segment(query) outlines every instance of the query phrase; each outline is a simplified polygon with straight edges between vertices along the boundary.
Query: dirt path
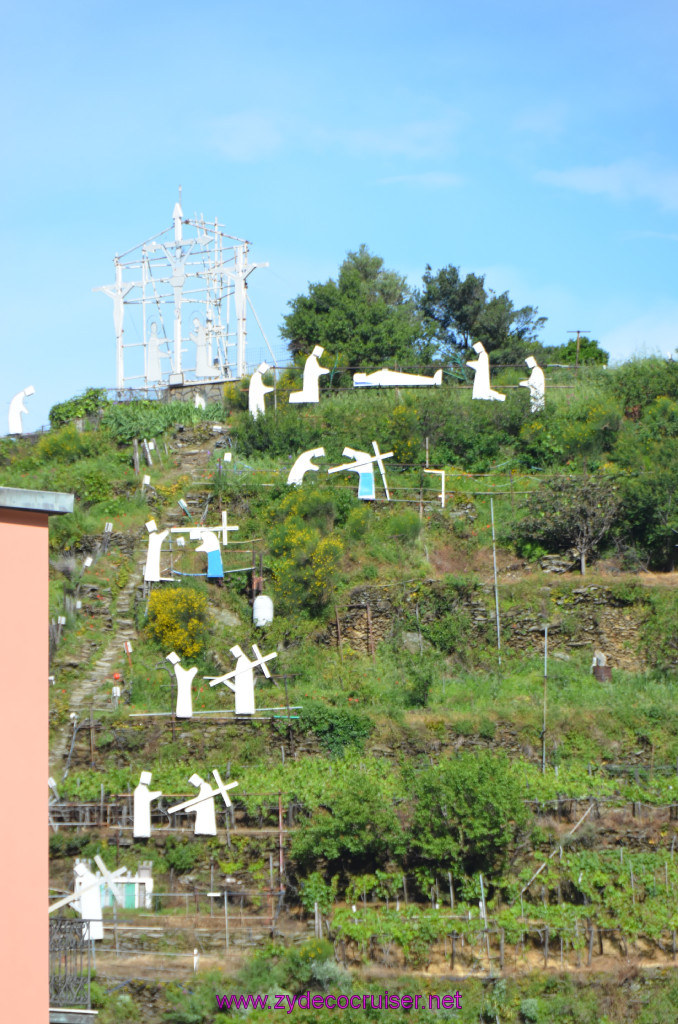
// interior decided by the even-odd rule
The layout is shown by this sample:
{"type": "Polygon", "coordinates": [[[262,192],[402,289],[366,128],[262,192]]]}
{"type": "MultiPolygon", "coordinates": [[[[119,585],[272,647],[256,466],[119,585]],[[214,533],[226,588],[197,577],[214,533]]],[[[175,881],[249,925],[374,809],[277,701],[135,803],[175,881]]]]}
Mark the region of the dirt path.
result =
{"type": "MultiPolygon", "coordinates": [[[[103,652],[91,669],[85,671],[84,677],[76,683],[70,696],[69,711],[82,717],[83,708],[98,690],[106,679],[110,677],[112,665],[120,656],[124,643],[136,637],[136,632],[133,621],[129,616],[135,592],[139,584],[139,574],[136,570],[130,574],[130,578],[118,595],[116,611],[116,622],[103,652]]],[[[70,719],[62,726],[54,730],[49,759],[50,771],[59,766],[66,758],[72,737],[72,727],[70,719]]]]}

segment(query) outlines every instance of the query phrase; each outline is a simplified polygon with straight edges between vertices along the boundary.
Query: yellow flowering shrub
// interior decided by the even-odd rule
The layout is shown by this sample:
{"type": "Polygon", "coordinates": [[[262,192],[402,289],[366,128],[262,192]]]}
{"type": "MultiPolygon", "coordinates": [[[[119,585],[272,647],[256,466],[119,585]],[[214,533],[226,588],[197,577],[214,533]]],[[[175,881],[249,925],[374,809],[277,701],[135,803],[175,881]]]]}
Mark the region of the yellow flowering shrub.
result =
{"type": "Polygon", "coordinates": [[[149,598],[147,632],[150,638],[156,641],[166,653],[173,651],[183,657],[193,657],[203,652],[207,638],[208,603],[207,596],[203,593],[185,588],[169,587],[153,591],[149,598]]]}

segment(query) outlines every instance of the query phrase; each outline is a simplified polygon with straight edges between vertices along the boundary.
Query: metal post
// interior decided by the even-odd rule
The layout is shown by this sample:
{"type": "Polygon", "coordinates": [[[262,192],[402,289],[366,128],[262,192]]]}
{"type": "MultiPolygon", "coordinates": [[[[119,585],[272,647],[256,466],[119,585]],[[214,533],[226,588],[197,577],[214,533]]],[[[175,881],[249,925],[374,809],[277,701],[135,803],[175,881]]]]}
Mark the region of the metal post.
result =
{"type": "Polygon", "coordinates": [[[498,592],[496,551],[495,530],[493,502],[492,496],[490,499],[493,555],[494,579],[495,605],[496,621],[497,641],[498,663],[499,668],[501,669],[501,642],[500,619],[498,592]]]}
{"type": "Polygon", "coordinates": [[[548,624],[544,625],[544,671],[543,694],[543,713],[542,736],[542,774],[545,774],[546,762],[546,725],[547,703],[547,681],[548,659],[548,624]]]}
{"type": "Polygon", "coordinates": [[[279,799],[278,803],[279,817],[279,888],[280,892],[284,892],[284,864],[283,841],[283,820],[282,797],[282,792],[279,790],[279,799]]]}

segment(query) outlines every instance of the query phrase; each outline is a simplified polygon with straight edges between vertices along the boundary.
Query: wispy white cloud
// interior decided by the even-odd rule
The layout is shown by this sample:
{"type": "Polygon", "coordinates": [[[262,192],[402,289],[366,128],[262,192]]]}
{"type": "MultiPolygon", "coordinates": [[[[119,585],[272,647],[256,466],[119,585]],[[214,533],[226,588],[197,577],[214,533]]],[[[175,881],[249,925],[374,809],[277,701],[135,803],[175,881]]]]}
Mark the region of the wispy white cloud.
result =
{"type": "Polygon", "coordinates": [[[385,177],[378,180],[378,184],[401,184],[417,186],[428,188],[439,188],[458,187],[462,185],[464,180],[461,176],[450,172],[429,171],[425,172],[406,174],[385,177]]]}
{"type": "Polygon", "coordinates": [[[625,237],[632,239],[645,238],[650,238],[675,242],[678,242],[678,233],[663,232],[652,230],[636,230],[626,232],[625,237]]]}
{"type": "Polygon", "coordinates": [[[583,166],[561,171],[540,171],[536,177],[541,182],[593,195],[600,195],[617,200],[629,200],[648,199],[660,204],[665,210],[678,210],[678,171],[658,169],[640,161],[629,159],[603,166],[583,166]]]}
{"type": "Polygon", "coordinates": [[[461,118],[453,113],[440,118],[410,121],[386,126],[357,128],[329,133],[325,131],[318,134],[326,141],[331,141],[355,154],[388,157],[403,157],[415,159],[429,159],[446,151],[455,138],[461,125],[461,118]]]}
{"type": "Polygon", "coordinates": [[[273,119],[256,111],[243,111],[212,120],[209,128],[212,144],[223,157],[233,162],[253,162],[270,156],[279,149],[283,141],[283,135],[273,119]]]}
{"type": "Polygon", "coordinates": [[[537,135],[543,138],[553,139],[561,135],[566,127],[569,115],[568,108],[565,103],[555,101],[525,108],[515,115],[511,122],[513,129],[521,133],[537,135]]]}

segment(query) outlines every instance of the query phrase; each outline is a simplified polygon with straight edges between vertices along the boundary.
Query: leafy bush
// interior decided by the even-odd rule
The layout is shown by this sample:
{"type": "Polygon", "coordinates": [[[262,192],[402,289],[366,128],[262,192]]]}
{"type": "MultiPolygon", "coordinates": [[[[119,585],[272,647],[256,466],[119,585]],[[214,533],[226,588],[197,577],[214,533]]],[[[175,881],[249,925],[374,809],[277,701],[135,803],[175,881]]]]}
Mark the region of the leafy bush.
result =
{"type": "Polygon", "coordinates": [[[416,409],[410,405],[400,404],[393,409],[388,425],[389,431],[389,444],[393,449],[396,463],[409,465],[422,460],[422,448],[419,419],[416,409]]]}
{"type": "Polygon", "coordinates": [[[403,848],[402,828],[389,801],[386,801],[375,779],[366,777],[359,768],[343,773],[341,784],[329,784],[324,800],[324,806],[317,808],[309,820],[301,822],[292,840],[291,855],[301,867],[316,865],[320,859],[326,862],[332,874],[342,871],[356,872],[364,864],[384,866],[395,852],[403,848]]]}
{"type": "Polygon", "coordinates": [[[152,591],[149,600],[147,630],[150,637],[167,653],[173,650],[181,656],[189,658],[199,655],[205,648],[207,636],[208,602],[206,594],[189,587],[170,587],[152,591]]]}
{"type": "Polygon", "coordinates": [[[397,512],[387,518],[384,529],[388,537],[397,537],[407,543],[412,543],[419,537],[421,530],[422,524],[418,514],[410,510],[406,510],[401,512],[397,512]]]}
{"type": "Polygon", "coordinates": [[[51,408],[49,414],[50,425],[54,429],[62,426],[77,418],[81,418],[95,414],[110,405],[105,389],[89,388],[82,395],[76,396],[62,403],[58,403],[51,408]]]}
{"type": "Polygon", "coordinates": [[[452,866],[469,875],[481,871],[495,875],[502,868],[511,845],[528,820],[519,773],[504,754],[497,756],[484,752],[477,754],[464,754],[421,772],[414,784],[416,802],[410,840],[412,851],[424,862],[444,870],[452,866]]]}
{"type": "Polygon", "coordinates": [[[201,852],[199,844],[190,842],[186,840],[179,841],[169,834],[166,841],[164,856],[167,866],[180,874],[190,871],[201,858],[201,852]]]}
{"type": "Polygon", "coordinates": [[[626,414],[632,416],[640,416],[645,408],[660,396],[667,396],[678,400],[678,362],[663,359],[658,356],[640,359],[632,359],[615,368],[609,373],[608,382],[611,391],[621,400],[626,414]]]}
{"type": "Polygon", "coordinates": [[[326,883],[319,872],[314,872],[300,882],[300,901],[306,913],[310,914],[314,912],[316,902],[322,914],[328,914],[337,895],[338,881],[336,877],[332,879],[331,883],[326,883]]]}
{"type": "Polygon", "coordinates": [[[341,755],[347,746],[356,745],[362,746],[363,742],[370,734],[373,727],[370,719],[357,711],[337,708],[317,701],[305,700],[301,724],[304,729],[314,733],[323,747],[332,755],[341,755]]]}

